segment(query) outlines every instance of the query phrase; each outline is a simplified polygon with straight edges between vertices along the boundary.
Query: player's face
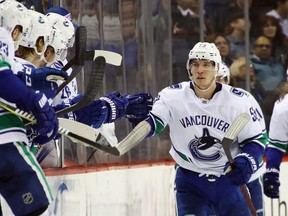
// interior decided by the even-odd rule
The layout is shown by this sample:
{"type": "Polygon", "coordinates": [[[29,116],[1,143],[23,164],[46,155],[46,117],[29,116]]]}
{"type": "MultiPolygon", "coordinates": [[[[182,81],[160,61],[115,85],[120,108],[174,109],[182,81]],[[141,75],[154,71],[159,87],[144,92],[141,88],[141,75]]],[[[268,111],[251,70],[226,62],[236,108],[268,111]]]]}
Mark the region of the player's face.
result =
{"type": "Polygon", "coordinates": [[[214,79],[215,79],[216,72],[216,68],[214,62],[207,60],[193,60],[190,65],[190,68],[192,75],[193,80],[196,85],[202,89],[205,89],[211,85],[211,81],[214,79]]]}

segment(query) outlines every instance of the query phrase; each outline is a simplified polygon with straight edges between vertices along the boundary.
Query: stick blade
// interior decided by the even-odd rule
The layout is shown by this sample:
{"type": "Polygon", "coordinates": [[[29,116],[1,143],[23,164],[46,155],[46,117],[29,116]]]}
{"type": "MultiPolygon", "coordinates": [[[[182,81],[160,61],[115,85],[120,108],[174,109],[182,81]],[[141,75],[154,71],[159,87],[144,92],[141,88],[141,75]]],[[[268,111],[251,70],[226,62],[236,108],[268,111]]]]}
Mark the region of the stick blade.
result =
{"type": "Polygon", "coordinates": [[[221,142],[222,145],[226,155],[229,161],[232,162],[233,160],[230,149],[231,145],[240,132],[250,120],[250,115],[247,113],[241,113],[233,122],[228,129],[228,130],[223,139],[221,142]]]}
{"type": "Polygon", "coordinates": [[[245,126],[249,121],[250,119],[250,115],[247,113],[241,113],[233,122],[229,128],[225,136],[226,138],[234,140],[237,136],[239,133],[245,126]]]}
{"type": "Polygon", "coordinates": [[[102,86],[105,70],[106,63],[104,57],[97,57],[93,63],[93,66],[92,71],[90,75],[90,79],[85,91],[84,97],[77,103],[69,107],[67,107],[63,109],[56,112],[57,116],[60,116],[67,113],[81,108],[88,105],[89,104],[93,101],[100,90],[102,86]]]}
{"type": "Polygon", "coordinates": [[[96,50],[92,51],[86,51],[86,57],[85,55],[86,60],[95,60],[97,57],[102,56],[105,58],[107,64],[110,64],[116,66],[120,66],[122,61],[122,56],[119,54],[114,52],[103,50],[96,50]]]}
{"type": "Polygon", "coordinates": [[[151,128],[150,124],[146,121],[142,121],[117,145],[115,146],[118,150],[120,153],[120,155],[122,155],[129,151],[129,150],[133,148],[137,145],[143,140],[144,140],[149,133],[151,129],[151,128]]]}

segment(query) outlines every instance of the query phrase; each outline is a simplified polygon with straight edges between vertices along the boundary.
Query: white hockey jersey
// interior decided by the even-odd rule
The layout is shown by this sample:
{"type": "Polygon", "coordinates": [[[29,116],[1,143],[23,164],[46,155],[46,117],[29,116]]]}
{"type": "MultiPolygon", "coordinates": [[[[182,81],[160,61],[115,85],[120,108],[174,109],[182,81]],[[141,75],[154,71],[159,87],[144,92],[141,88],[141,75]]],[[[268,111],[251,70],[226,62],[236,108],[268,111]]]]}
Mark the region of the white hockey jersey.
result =
{"type": "Polygon", "coordinates": [[[239,114],[245,112],[250,114],[251,118],[249,122],[238,135],[237,140],[232,144],[231,151],[233,158],[241,151],[240,145],[252,140],[260,145],[264,148],[267,136],[262,112],[257,102],[250,94],[243,90],[226,85],[217,84],[217,89],[210,101],[198,98],[192,88],[192,82],[182,82],[182,83],[166,88],[160,92],[156,99],[151,112],[160,123],[164,126],[169,125],[172,144],[170,153],[175,161],[183,168],[203,174],[224,175],[224,167],[227,161],[227,158],[221,144],[223,138],[229,127],[239,114]]]}
{"type": "Polygon", "coordinates": [[[288,119],[287,121],[288,113],[288,108],[287,110],[288,104],[288,95],[287,93],[284,97],[275,102],[271,119],[270,124],[269,135],[268,142],[269,140],[268,147],[270,147],[275,148],[282,152],[286,152],[286,148],[288,143],[288,119]]]}
{"type": "MultiPolygon", "coordinates": [[[[19,117],[0,107],[0,144],[3,144],[13,142],[19,142],[17,141],[28,143],[28,140],[26,135],[26,131],[24,127],[24,125],[22,121],[19,117]]],[[[0,28],[0,61],[4,61],[7,62],[11,65],[11,69],[14,73],[14,66],[15,66],[13,58],[14,58],[14,45],[11,37],[9,32],[5,29],[4,28],[0,28]]],[[[7,70],[6,65],[0,65],[0,73],[7,70]]],[[[16,106],[13,104],[9,103],[2,98],[0,98],[0,101],[6,104],[8,104],[12,106],[16,106]]]]}

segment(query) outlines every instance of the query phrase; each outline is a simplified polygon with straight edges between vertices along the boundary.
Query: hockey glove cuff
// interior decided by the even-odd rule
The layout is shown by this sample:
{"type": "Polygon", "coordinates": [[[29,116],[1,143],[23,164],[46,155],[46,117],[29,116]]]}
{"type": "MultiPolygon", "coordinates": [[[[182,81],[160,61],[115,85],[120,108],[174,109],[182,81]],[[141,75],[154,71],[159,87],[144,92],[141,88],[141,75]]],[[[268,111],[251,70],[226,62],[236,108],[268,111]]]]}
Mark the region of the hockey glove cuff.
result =
{"type": "Polygon", "coordinates": [[[125,111],[129,103],[127,98],[125,96],[121,96],[119,92],[114,92],[109,94],[104,97],[101,97],[100,100],[104,101],[108,110],[108,114],[105,120],[104,119],[104,123],[111,123],[115,121],[116,120],[126,117],[125,111]]]}
{"type": "Polygon", "coordinates": [[[237,185],[241,185],[246,184],[249,180],[252,174],[257,171],[258,167],[258,165],[253,157],[247,153],[241,153],[236,156],[233,163],[227,162],[225,166],[224,171],[226,175],[230,180],[232,184],[237,185]]]}

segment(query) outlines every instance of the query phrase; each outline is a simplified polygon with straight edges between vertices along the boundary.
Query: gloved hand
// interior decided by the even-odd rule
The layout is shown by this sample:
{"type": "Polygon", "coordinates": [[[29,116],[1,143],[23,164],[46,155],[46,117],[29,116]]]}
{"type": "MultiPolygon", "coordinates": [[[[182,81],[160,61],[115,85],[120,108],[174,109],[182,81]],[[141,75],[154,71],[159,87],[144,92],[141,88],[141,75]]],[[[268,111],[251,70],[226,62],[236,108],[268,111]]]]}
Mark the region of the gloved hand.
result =
{"type": "Polygon", "coordinates": [[[230,180],[232,184],[237,185],[241,185],[246,184],[249,180],[251,176],[257,169],[258,165],[253,157],[246,153],[241,153],[236,156],[233,163],[227,162],[225,166],[224,171],[226,175],[230,180]]]}
{"type": "Polygon", "coordinates": [[[153,103],[153,98],[150,94],[144,93],[138,93],[140,94],[135,94],[131,96],[127,96],[126,98],[127,98],[129,103],[127,107],[125,112],[126,116],[132,124],[133,128],[134,127],[140,122],[147,118],[150,111],[151,111],[153,103]]]}
{"type": "Polygon", "coordinates": [[[23,65],[23,70],[18,72],[17,75],[26,85],[34,89],[34,90],[38,90],[44,93],[45,93],[46,97],[51,98],[55,96],[56,91],[58,87],[57,80],[61,80],[63,81],[67,79],[68,75],[65,71],[59,70],[53,68],[47,67],[37,68],[37,69],[29,67],[30,66],[23,65]]]}
{"type": "Polygon", "coordinates": [[[280,185],[279,176],[279,170],[275,168],[269,168],[271,169],[267,169],[265,174],[263,176],[263,181],[264,193],[267,197],[274,198],[279,198],[279,189],[280,185]]]}
{"type": "Polygon", "coordinates": [[[29,97],[25,100],[25,104],[17,104],[17,107],[26,111],[31,111],[32,113],[35,117],[37,121],[37,123],[32,125],[31,129],[32,131],[31,133],[37,134],[37,136],[33,139],[33,143],[38,144],[43,144],[53,139],[56,135],[58,131],[58,120],[56,115],[54,111],[50,106],[46,97],[44,94],[39,92],[37,93],[32,90],[30,91],[29,97]]]}
{"type": "MultiPolygon", "coordinates": [[[[88,105],[84,107],[74,111],[73,112],[72,114],[70,113],[64,115],[64,118],[68,118],[85,124],[91,126],[95,128],[99,128],[103,123],[106,123],[111,120],[108,116],[116,115],[120,116],[120,112],[117,107],[121,107],[120,99],[115,99],[114,97],[114,93],[113,93],[111,98],[111,94],[106,96],[106,100],[99,99],[94,101],[88,105]],[[107,101],[108,100],[113,108],[114,106],[113,110],[117,110],[114,115],[113,113],[112,115],[112,110],[109,105],[107,101]]],[[[55,111],[61,110],[65,108],[73,105],[77,103],[82,99],[83,96],[84,95],[80,94],[75,97],[71,99],[67,99],[65,100],[60,104],[56,105],[54,108],[55,111]]]]}
{"type": "Polygon", "coordinates": [[[100,100],[104,101],[106,106],[108,110],[108,114],[106,118],[103,123],[111,123],[115,121],[116,120],[126,117],[126,109],[129,103],[127,98],[125,97],[127,96],[121,96],[119,92],[112,92],[114,93],[110,93],[105,96],[100,98],[100,100]]]}
{"type": "MultiPolygon", "coordinates": [[[[108,109],[106,105],[106,102],[98,99],[99,100],[95,100],[87,106],[80,109],[74,111],[74,114],[76,118],[76,121],[78,121],[84,124],[91,126],[95,128],[99,128],[103,123],[107,117],[108,115],[108,109]]],[[[74,104],[78,102],[82,97],[82,95],[79,95],[72,99],[72,104],[74,104]]]]}

